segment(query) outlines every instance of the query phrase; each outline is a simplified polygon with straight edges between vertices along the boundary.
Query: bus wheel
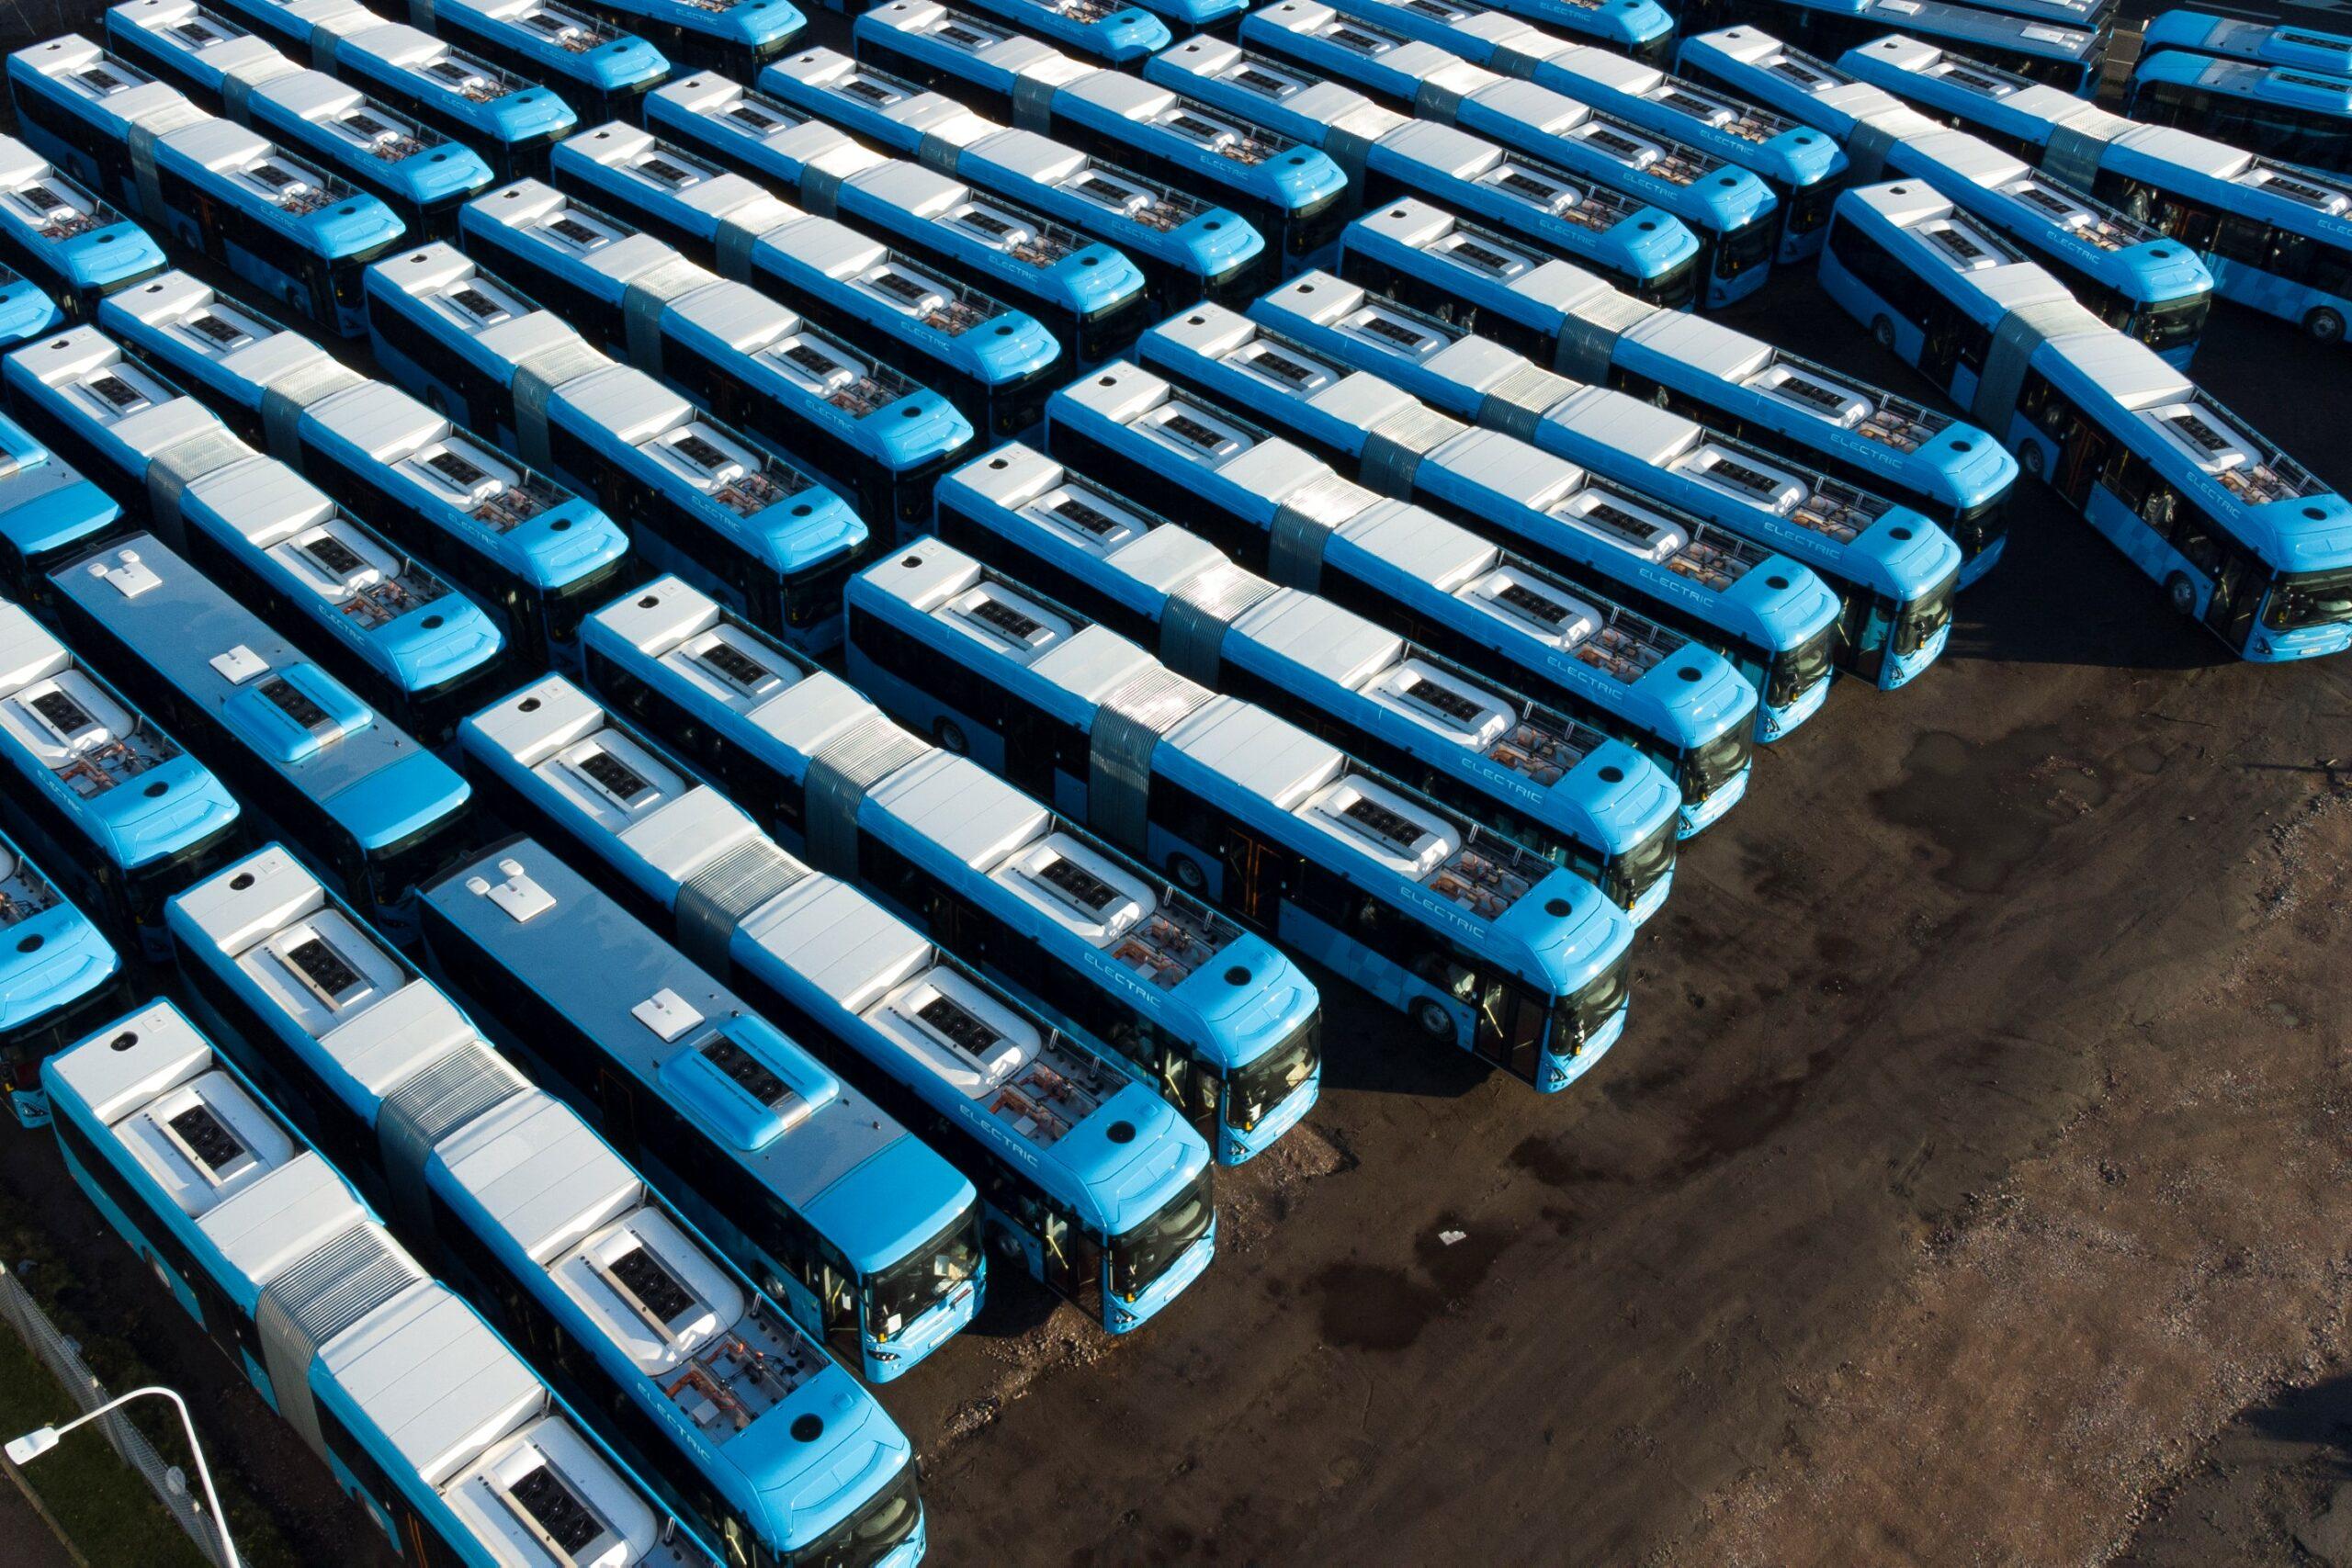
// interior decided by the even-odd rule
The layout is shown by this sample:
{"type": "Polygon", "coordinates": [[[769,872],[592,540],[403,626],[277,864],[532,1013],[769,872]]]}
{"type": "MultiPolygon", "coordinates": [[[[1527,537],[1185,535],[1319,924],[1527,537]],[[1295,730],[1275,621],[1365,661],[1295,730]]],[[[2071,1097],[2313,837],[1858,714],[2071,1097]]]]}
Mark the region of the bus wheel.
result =
{"type": "Polygon", "coordinates": [[[2165,581],[2165,587],[2168,602],[2175,612],[2185,618],[2194,618],[2197,611],[2195,585],[2187,574],[2174,571],[2165,581]]]}
{"type": "Polygon", "coordinates": [[[1871,323],[1871,334],[1879,346],[1891,352],[1895,348],[1895,333],[1891,319],[1882,314],[1876,317],[1871,323]]]}
{"type": "Polygon", "coordinates": [[[1416,1000],[1411,1009],[1411,1018],[1426,1037],[1435,1043],[1453,1044],[1457,1032],[1453,1018],[1448,1010],[1433,999],[1424,997],[1416,1000]]]}
{"type": "Polygon", "coordinates": [[[2302,323],[2307,334],[2317,343],[2331,345],[2341,342],[2345,334],[2346,323],[2341,314],[2330,308],[2320,308],[2311,312],[2302,323]]]}
{"type": "Polygon", "coordinates": [[[1183,891],[1196,897],[1204,896],[1206,889],[1206,876],[1201,866],[1190,856],[1180,853],[1170,856],[1168,873],[1183,891]]]}
{"type": "Polygon", "coordinates": [[[934,740],[943,750],[958,756],[968,754],[968,741],[965,733],[955,721],[943,716],[935,721],[933,728],[934,740]]]}
{"type": "Polygon", "coordinates": [[[2046,478],[2047,457],[2041,445],[2029,439],[2018,452],[2018,461],[2021,468],[2030,478],[2039,480],[2046,478]]]}

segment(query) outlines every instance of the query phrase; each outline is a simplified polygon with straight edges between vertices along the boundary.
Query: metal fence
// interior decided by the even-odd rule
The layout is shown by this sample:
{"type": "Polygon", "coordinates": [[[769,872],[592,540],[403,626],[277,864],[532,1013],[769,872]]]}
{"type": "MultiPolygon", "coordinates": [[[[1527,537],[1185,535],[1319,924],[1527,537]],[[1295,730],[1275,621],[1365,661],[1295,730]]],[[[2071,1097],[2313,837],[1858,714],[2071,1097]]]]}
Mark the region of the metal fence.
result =
{"type": "MultiPolygon", "coordinates": [[[[104,1433],[125,1462],[149,1484],[167,1514],[175,1520],[202,1557],[217,1565],[221,1561],[214,1528],[179,1468],[166,1464],[141,1431],[119,1410],[89,1424],[104,1433]]],[[[0,1314],[24,1343],[68,1391],[85,1414],[105,1404],[112,1396],[83,1359],[74,1341],[58,1329],[11,1271],[0,1266],[0,1314]]]]}

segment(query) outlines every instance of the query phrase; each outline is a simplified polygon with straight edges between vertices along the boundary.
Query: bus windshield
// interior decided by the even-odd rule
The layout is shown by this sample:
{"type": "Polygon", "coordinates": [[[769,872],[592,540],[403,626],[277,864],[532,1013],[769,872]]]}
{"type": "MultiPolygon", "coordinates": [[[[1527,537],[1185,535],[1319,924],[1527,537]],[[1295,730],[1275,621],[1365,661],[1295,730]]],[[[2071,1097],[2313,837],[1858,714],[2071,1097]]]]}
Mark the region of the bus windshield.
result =
{"type": "Polygon", "coordinates": [[[574,640],[581,623],[589,612],[605,603],[622,584],[615,581],[637,570],[637,561],[625,554],[573,581],[544,592],[546,627],[548,637],[561,643],[574,640]]]}
{"type": "MultiPolygon", "coordinates": [[[[916,1465],[910,1461],[889,1484],[848,1518],[789,1556],[794,1568],[867,1568],[883,1561],[910,1538],[921,1521],[922,1513],[916,1488],[916,1465]]],[[[763,1547],[760,1560],[772,1564],[780,1562],[763,1547]]]]}
{"type": "Polygon", "coordinates": [[[2160,352],[2196,341],[2205,325],[2211,310],[2212,296],[2207,291],[2149,306],[2142,314],[2142,326],[2137,335],[2152,348],[2160,352]]]}
{"type": "Polygon", "coordinates": [[[1645,839],[1618,854],[1607,867],[1604,889],[1621,906],[1630,908],[1670,870],[1675,861],[1678,840],[1677,824],[1669,818],[1645,839]]]}
{"type": "Polygon", "coordinates": [[[465,827],[469,818],[462,811],[444,816],[401,838],[367,852],[367,862],[373,899],[381,904],[396,903],[406,889],[422,885],[471,847],[465,827]]]}
{"type": "Polygon", "coordinates": [[[886,1336],[897,1332],[975,1275],[980,1262],[974,1212],[968,1211],[958,1215],[935,1236],[870,1278],[866,1283],[865,1320],[869,1332],[886,1336]]]}
{"type": "Polygon", "coordinates": [[[2272,630],[2294,630],[2352,622],[2352,567],[2317,572],[2280,574],[2275,581],[2264,616],[2264,624],[2272,630]]]}
{"type": "Polygon", "coordinates": [[[1770,707],[1781,708],[1795,701],[1828,674],[1831,660],[1831,640],[1836,629],[1834,625],[1826,626],[1804,641],[1774,656],[1768,672],[1765,700],[1770,707]]]}
{"type": "Polygon", "coordinates": [[[1555,1003],[1554,1024],[1547,1048],[1555,1053],[1572,1052],[1604,1028],[1627,1001],[1631,954],[1629,951],[1579,991],[1555,1003]]]}
{"type": "Polygon", "coordinates": [[[1892,633],[1892,652],[1899,658],[1919,651],[1951,622],[1957,574],[1953,575],[1916,601],[1902,612],[1892,633]]]}
{"type": "Polygon", "coordinates": [[[1133,1301],[1204,1235],[1213,1218],[1209,1171],[1205,1170],[1150,1217],[1112,1242],[1108,1262],[1110,1290],[1123,1300],[1133,1301]]]}
{"type": "Polygon", "coordinates": [[[1284,1040],[1234,1073],[1229,1080],[1226,1117],[1227,1123],[1245,1132],[1252,1130],[1265,1112],[1281,1104],[1315,1072],[1319,1062],[1320,1009],[1284,1040]]]}
{"type": "Polygon", "coordinates": [[[1712,740],[1690,750],[1686,755],[1683,773],[1685,800],[1695,802],[1705,799],[1747,767],[1752,752],[1752,726],[1742,722],[1712,740]]]}

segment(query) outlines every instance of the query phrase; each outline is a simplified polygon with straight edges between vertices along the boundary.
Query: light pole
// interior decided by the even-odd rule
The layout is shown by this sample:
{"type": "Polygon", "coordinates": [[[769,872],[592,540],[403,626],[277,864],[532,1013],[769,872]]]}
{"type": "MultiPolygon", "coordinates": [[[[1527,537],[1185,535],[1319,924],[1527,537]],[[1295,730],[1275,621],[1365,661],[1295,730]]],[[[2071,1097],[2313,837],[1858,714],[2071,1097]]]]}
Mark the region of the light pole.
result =
{"type": "Polygon", "coordinates": [[[185,1431],[221,1552],[220,1568],[239,1568],[239,1562],[190,1414],[181,1396],[174,1390],[157,1384],[135,1389],[59,1427],[42,1427],[6,1443],[6,1459],[21,1467],[55,1448],[63,1435],[136,1399],[145,1396],[157,1396],[168,1400],[177,1411],[185,1431]]]}

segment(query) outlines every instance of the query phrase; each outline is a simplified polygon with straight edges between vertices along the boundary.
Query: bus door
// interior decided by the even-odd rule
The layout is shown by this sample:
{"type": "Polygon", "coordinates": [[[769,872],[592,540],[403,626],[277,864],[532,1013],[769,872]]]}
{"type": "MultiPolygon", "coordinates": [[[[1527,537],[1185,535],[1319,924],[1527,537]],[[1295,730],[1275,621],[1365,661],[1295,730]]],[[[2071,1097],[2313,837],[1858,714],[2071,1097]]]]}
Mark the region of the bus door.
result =
{"type": "Polygon", "coordinates": [[[2109,446],[2109,437],[2069,408],[2063,445],[2052,482],[2062,497],[2079,511],[2085,507],[2093,483],[2102,470],[2109,446]]]}
{"type": "Polygon", "coordinates": [[[1238,826],[1228,832],[1222,852],[1226,900],[1239,916],[1270,930],[1275,925],[1283,887],[1279,853],[1238,826]]]}
{"type": "Polygon", "coordinates": [[[1532,1084],[1537,1081],[1546,1010],[1518,987],[1502,979],[1481,973],[1470,998],[1475,1011],[1472,1054],[1532,1084]]]}
{"type": "Polygon", "coordinates": [[[1102,1316],[1102,1245],[1057,1204],[1046,1208],[1039,1232],[1046,1283],[1094,1319],[1102,1316]]]}
{"type": "Polygon", "coordinates": [[[1969,325],[1960,311],[1939,298],[1931,302],[1925,329],[1918,367],[1939,390],[1951,393],[1953,378],[1969,325]]]}
{"type": "Polygon", "coordinates": [[[2212,589],[2203,617],[2206,625],[2233,649],[2243,649],[2250,634],[2255,612],[2268,588],[2268,574],[2258,563],[2238,550],[2224,545],[2211,572],[2212,589]]]}

